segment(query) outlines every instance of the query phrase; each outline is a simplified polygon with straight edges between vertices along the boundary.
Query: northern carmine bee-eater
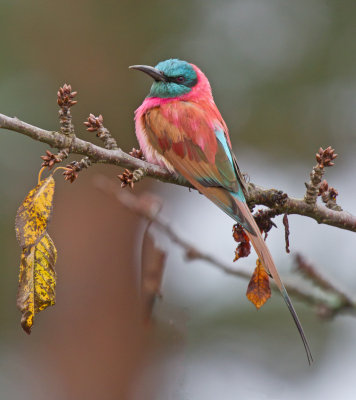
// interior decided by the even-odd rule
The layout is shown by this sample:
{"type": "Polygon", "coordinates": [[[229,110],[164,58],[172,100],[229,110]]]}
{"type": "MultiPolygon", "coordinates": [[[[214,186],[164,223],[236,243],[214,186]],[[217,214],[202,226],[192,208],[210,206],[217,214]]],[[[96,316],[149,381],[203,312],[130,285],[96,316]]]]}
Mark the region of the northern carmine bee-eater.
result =
{"type": "Polygon", "coordinates": [[[309,363],[313,362],[311,352],[299,319],[278,273],[271,255],[262,237],[259,229],[246,203],[245,196],[246,191],[245,182],[240,172],[232,149],[227,127],[213,99],[209,81],[198,67],[188,62],[176,59],[168,59],[153,67],[142,65],[136,65],[129,67],[147,73],[154,80],[149,94],[135,113],[136,136],[147,161],[164,167],[171,171],[181,175],[203,194],[243,227],[251,241],[257,254],[266,270],[273,278],[285,301],[301,336],[307,355],[309,363]]]}

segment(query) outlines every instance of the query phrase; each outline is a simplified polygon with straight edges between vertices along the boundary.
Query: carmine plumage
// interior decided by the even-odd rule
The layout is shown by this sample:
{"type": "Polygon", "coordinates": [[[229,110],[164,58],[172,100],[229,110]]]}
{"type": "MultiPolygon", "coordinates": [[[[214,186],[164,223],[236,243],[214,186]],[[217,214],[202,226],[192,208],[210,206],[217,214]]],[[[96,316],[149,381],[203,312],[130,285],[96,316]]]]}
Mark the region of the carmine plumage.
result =
{"type": "Polygon", "coordinates": [[[159,63],[155,68],[138,64],[129,68],[141,70],[155,79],[149,94],[135,113],[136,136],[147,161],[160,165],[183,176],[202,193],[236,221],[243,226],[253,245],[263,265],[273,278],[285,301],[301,336],[310,364],[312,360],[310,349],[297,315],[278,273],[271,255],[261,235],[258,227],[245,201],[245,183],[237,164],[236,158],[233,153],[227,127],[219,111],[214,102],[209,81],[199,68],[187,62],[175,59],[171,59],[159,63]]]}

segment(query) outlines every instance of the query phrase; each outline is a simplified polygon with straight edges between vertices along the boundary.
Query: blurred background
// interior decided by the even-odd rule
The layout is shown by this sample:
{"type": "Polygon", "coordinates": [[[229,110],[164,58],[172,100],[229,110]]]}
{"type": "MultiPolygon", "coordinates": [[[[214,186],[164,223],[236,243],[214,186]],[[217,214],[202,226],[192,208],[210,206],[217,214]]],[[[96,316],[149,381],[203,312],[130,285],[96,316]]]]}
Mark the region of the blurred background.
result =
{"type": "MultiPolygon", "coordinates": [[[[72,186],[57,175],[54,212],[49,230],[58,250],[57,304],[37,317],[30,337],[21,330],[16,298],[20,251],[14,234],[14,214],[26,194],[36,183],[37,175],[46,146],[16,133],[0,131],[0,247],[1,261],[0,302],[0,399],[77,399],[190,400],[237,399],[245,396],[254,399],[330,399],[335,398],[354,399],[356,317],[344,314],[328,322],[317,317],[312,309],[294,300],[316,360],[312,367],[308,367],[302,344],[282,299],[276,294],[258,313],[245,297],[247,282],[227,276],[202,262],[187,262],[180,251],[163,235],[155,231],[156,243],[168,254],[162,288],[163,299],[156,304],[151,329],[141,328],[138,299],[140,252],[144,222],[121,207],[113,197],[98,190],[92,182],[96,173],[103,173],[115,181],[119,168],[94,166],[81,174],[72,186]]],[[[0,112],[47,129],[58,129],[56,91],[65,81],[80,93],[73,113],[77,136],[99,143],[82,124],[90,112],[104,115],[105,123],[125,151],[137,146],[132,115],[150,89],[150,80],[144,75],[127,69],[132,64],[154,65],[165,58],[181,58],[197,64],[209,77],[217,104],[228,126],[242,171],[247,172],[254,183],[283,190],[301,198],[319,146],[333,146],[339,155],[335,167],[327,171],[326,180],[339,191],[339,204],[355,215],[356,77],[356,2],[352,0],[220,0],[182,0],[175,2],[159,0],[49,1],[0,0],[0,112]]],[[[231,235],[232,221],[199,195],[181,188],[147,179],[135,186],[135,193],[153,192],[163,200],[162,215],[180,235],[233,267],[234,245],[231,235]]],[[[309,261],[351,294],[356,290],[355,234],[330,227],[317,225],[312,219],[290,216],[291,253],[301,252],[309,261]]],[[[283,224],[277,217],[278,228],[269,233],[268,244],[283,277],[293,271],[293,256],[285,254],[283,224]]],[[[252,272],[256,258],[252,256],[237,263],[252,272]]]]}

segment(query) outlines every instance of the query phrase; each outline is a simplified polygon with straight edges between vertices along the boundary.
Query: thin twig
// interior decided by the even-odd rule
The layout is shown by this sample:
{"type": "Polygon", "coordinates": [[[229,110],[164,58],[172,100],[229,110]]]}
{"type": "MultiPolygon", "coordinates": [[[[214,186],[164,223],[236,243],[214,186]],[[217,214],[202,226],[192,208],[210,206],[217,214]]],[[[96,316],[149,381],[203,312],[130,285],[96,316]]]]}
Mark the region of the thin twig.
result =
{"type": "Polygon", "coordinates": [[[101,114],[97,117],[94,116],[96,115],[90,114],[86,122],[85,120],[84,124],[89,132],[96,132],[96,136],[100,138],[103,142],[104,143],[104,147],[108,149],[118,149],[118,146],[116,140],[112,137],[110,132],[109,131],[103,124],[104,120],[103,121],[103,116],[101,114]]]}
{"type": "Polygon", "coordinates": [[[297,266],[297,271],[302,272],[303,276],[312,281],[317,287],[321,288],[326,291],[337,295],[340,301],[345,308],[350,308],[355,307],[354,301],[351,297],[338,287],[329,279],[322,275],[322,273],[304,259],[300,254],[296,254],[295,259],[297,266]]]}
{"type": "Polygon", "coordinates": [[[332,167],[334,164],[333,160],[338,156],[333,148],[330,146],[325,149],[321,147],[316,155],[316,159],[317,163],[314,167],[310,175],[310,180],[308,183],[304,183],[307,189],[304,199],[304,201],[310,205],[314,205],[316,203],[323,175],[325,171],[325,167],[332,167]]]}

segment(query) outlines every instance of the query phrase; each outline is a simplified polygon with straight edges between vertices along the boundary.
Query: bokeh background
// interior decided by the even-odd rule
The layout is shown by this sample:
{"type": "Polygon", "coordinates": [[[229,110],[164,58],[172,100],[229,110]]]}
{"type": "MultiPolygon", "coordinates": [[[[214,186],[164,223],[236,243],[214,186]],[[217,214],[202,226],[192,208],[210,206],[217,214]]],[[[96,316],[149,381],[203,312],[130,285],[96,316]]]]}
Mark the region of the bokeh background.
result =
{"type": "MultiPolygon", "coordinates": [[[[138,300],[140,248],[145,223],[122,208],[112,197],[94,187],[93,177],[101,172],[114,179],[118,168],[93,166],[72,185],[63,182],[58,174],[54,212],[49,231],[59,251],[57,305],[37,317],[31,337],[23,333],[16,304],[17,277],[20,252],[14,233],[14,220],[17,208],[30,188],[35,185],[41,156],[47,147],[16,133],[0,131],[0,247],[1,261],[0,302],[0,399],[131,399],[136,400],[249,399],[354,398],[356,317],[346,314],[329,321],[320,320],[313,310],[295,301],[315,358],[314,366],[308,367],[301,342],[281,298],[276,294],[258,313],[245,297],[246,283],[223,274],[202,262],[186,262],[181,251],[156,231],[156,243],[168,254],[162,290],[163,298],[156,306],[152,328],[141,329],[138,300]]],[[[230,129],[231,137],[242,169],[259,185],[279,188],[301,197],[318,148],[333,145],[339,154],[335,167],[326,172],[329,183],[340,191],[339,203],[355,215],[356,61],[356,2],[352,0],[203,0],[160,0],[52,1],[0,0],[0,112],[48,129],[58,129],[56,91],[65,81],[80,93],[73,114],[78,136],[96,141],[81,125],[89,112],[104,115],[106,125],[126,151],[137,145],[134,133],[133,113],[150,88],[148,78],[127,68],[131,64],[155,64],[161,60],[176,57],[196,63],[209,77],[216,101],[230,129]]],[[[135,188],[136,193],[151,191],[163,198],[162,214],[181,235],[208,252],[232,265],[234,245],[231,236],[232,222],[205,199],[184,189],[146,179],[135,188]]],[[[292,215],[290,219],[292,253],[299,252],[352,295],[356,289],[355,235],[335,228],[317,225],[314,221],[292,215]]],[[[285,254],[281,220],[277,219],[278,228],[269,235],[268,243],[283,276],[292,273],[293,257],[285,254]]],[[[254,256],[239,262],[245,269],[253,270],[254,256]]]]}

